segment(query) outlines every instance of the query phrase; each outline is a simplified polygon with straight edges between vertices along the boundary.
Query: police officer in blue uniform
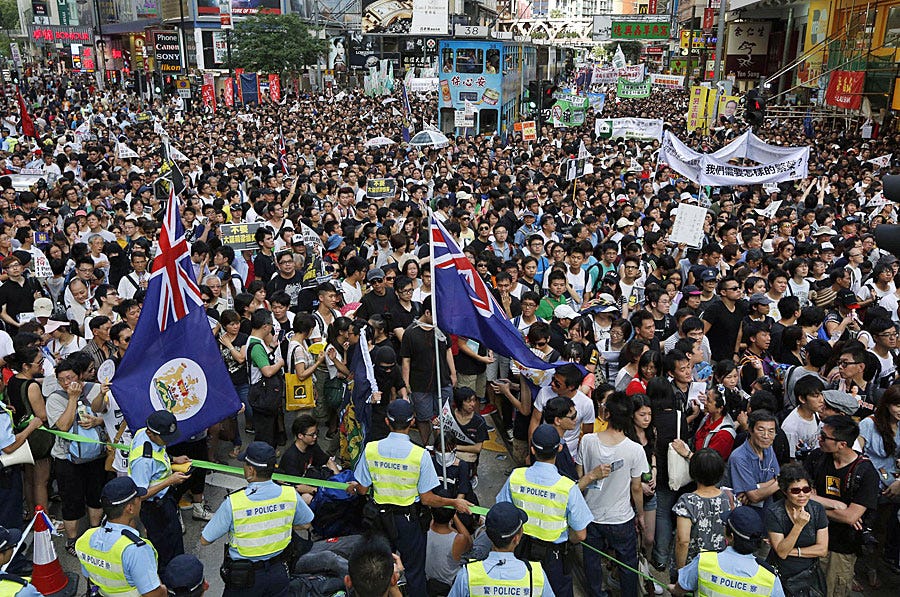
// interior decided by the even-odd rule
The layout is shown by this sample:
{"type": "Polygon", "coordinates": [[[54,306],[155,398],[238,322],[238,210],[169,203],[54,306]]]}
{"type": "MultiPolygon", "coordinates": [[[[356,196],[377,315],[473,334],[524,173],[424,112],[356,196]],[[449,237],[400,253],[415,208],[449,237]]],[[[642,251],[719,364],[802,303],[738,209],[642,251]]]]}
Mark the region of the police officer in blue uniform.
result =
{"type": "Polygon", "coordinates": [[[208,588],[208,584],[205,580],[203,563],[194,555],[190,554],[182,554],[172,559],[167,567],[164,579],[169,597],[200,597],[208,588]]]}
{"type": "MultiPolygon", "coordinates": [[[[0,595],[7,597],[41,597],[42,594],[26,579],[7,572],[0,571],[0,595]]],[[[21,530],[15,529],[7,529],[0,526],[0,566],[4,566],[12,559],[15,548],[22,536],[21,530]]]]}
{"type": "Polygon", "coordinates": [[[415,420],[413,406],[403,398],[390,402],[385,420],[391,431],[387,438],[367,444],[354,472],[356,480],[348,485],[347,493],[364,495],[373,490],[373,500],[367,506],[367,519],[376,531],[382,532],[397,550],[404,565],[409,595],[427,595],[425,572],[426,532],[429,521],[424,519],[428,507],[452,507],[461,512],[470,513],[470,503],[463,499],[451,499],[438,496],[433,491],[440,483],[430,455],[423,448],[412,443],[408,434],[415,420]]]}
{"type": "Polygon", "coordinates": [[[480,597],[484,595],[520,595],[548,597],[554,597],[554,593],[540,564],[517,559],[514,554],[524,535],[523,526],[528,519],[527,513],[508,502],[497,502],[490,509],[485,519],[486,534],[491,542],[492,548],[486,559],[469,563],[461,568],[447,597],[480,597]]]}
{"type": "Polygon", "coordinates": [[[761,546],[766,533],[763,521],[754,507],[740,506],[733,510],[722,513],[721,517],[725,525],[725,536],[728,546],[723,552],[702,552],[678,572],[678,581],[668,587],[673,596],[678,597],[692,591],[699,597],[714,597],[725,595],[736,597],[750,597],[761,596],[784,597],[784,592],[777,574],[765,564],[758,561],[753,555],[761,546]]]}
{"type": "MultiPolygon", "coordinates": [[[[24,507],[22,477],[23,473],[21,464],[5,467],[0,470],[0,525],[7,529],[22,529],[22,514],[24,507]]],[[[0,449],[3,453],[10,454],[22,446],[33,432],[42,426],[42,420],[36,417],[30,420],[24,428],[17,433],[13,429],[12,413],[7,410],[6,406],[0,403],[0,449]]],[[[0,390],[4,389],[5,385],[0,379],[0,390]]]]}
{"type": "Polygon", "coordinates": [[[276,466],[276,454],[274,448],[267,443],[256,441],[250,444],[240,459],[244,462],[244,475],[249,484],[247,488],[229,495],[203,530],[200,541],[201,545],[208,545],[229,532],[231,538],[221,572],[225,585],[224,597],[281,597],[289,594],[289,576],[287,560],[291,558],[290,546],[294,529],[308,526],[313,521],[313,514],[294,487],[289,485],[281,486],[271,480],[276,466]]]}
{"type": "Polygon", "coordinates": [[[134,525],[139,516],[143,504],[142,499],[147,493],[145,489],[136,485],[130,477],[117,477],[108,482],[102,490],[101,503],[107,521],[102,526],[90,529],[76,541],[76,551],[82,566],[82,573],[105,597],[166,597],[166,589],[157,573],[157,559],[154,546],[140,537],[134,525]]]}
{"type": "Polygon", "coordinates": [[[540,562],[557,597],[573,597],[572,577],[570,571],[571,558],[568,554],[570,542],[577,543],[585,539],[587,526],[593,521],[594,517],[581,492],[577,483],[559,473],[555,463],[557,454],[562,448],[561,439],[556,429],[549,424],[541,424],[532,434],[531,451],[535,461],[531,466],[514,469],[496,497],[496,502],[511,502],[525,512],[528,518],[523,527],[525,536],[516,553],[524,559],[540,562]]]}
{"type": "Polygon", "coordinates": [[[191,461],[186,455],[170,458],[166,452],[166,445],[174,443],[179,437],[176,418],[170,411],[158,410],[148,417],[146,427],[139,430],[134,434],[129,455],[129,475],[138,487],[147,491],[140,513],[140,518],[146,530],[147,536],[156,548],[159,558],[159,575],[163,574],[168,563],[172,558],[184,552],[181,518],[174,487],[189,479],[189,474],[172,471],[172,464],[185,464],[191,461]]]}

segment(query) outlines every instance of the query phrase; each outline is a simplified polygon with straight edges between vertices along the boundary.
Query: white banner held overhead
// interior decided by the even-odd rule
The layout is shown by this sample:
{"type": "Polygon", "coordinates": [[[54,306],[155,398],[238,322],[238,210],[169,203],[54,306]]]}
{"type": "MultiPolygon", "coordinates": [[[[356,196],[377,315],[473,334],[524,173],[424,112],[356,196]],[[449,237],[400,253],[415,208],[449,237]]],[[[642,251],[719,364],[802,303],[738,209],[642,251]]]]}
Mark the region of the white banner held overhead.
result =
{"type": "Polygon", "coordinates": [[[866,164],[867,163],[871,163],[878,168],[885,168],[891,166],[892,153],[881,156],[877,157],[867,160],[866,164]]]}
{"type": "Polygon", "coordinates": [[[682,203],[677,206],[677,213],[670,232],[669,241],[675,244],[679,244],[683,243],[692,247],[700,247],[704,233],[704,227],[707,211],[704,207],[682,203]]]}
{"type": "Polygon", "coordinates": [[[680,89],[684,88],[684,75],[672,75],[650,74],[651,84],[654,87],[673,89],[680,89]]]}
{"type": "Polygon", "coordinates": [[[612,60],[612,64],[614,68],[618,69],[622,69],[626,67],[627,63],[626,59],[620,45],[618,43],[616,49],[614,56],[612,60]]]}
{"type": "Polygon", "coordinates": [[[782,182],[801,179],[808,177],[809,147],[796,149],[796,155],[781,158],[777,161],[763,165],[750,167],[741,167],[719,162],[710,156],[705,156],[701,159],[700,166],[699,185],[724,186],[750,185],[782,182]]]}
{"type": "Polygon", "coordinates": [[[449,26],[449,0],[413,0],[412,7],[412,22],[410,28],[409,33],[415,35],[444,35],[448,34],[449,26]]]}
{"type": "Polygon", "coordinates": [[[132,159],[140,157],[135,151],[123,143],[117,143],[116,155],[118,159],[132,159]]]}
{"type": "Polygon", "coordinates": [[[595,124],[595,133],[598,138],[614,139],[618,138],[646,140],[660,140],[663,135],[663,120],[659,119],[627,118],[617,118],[615,119],[596,119],[595,124]]]}

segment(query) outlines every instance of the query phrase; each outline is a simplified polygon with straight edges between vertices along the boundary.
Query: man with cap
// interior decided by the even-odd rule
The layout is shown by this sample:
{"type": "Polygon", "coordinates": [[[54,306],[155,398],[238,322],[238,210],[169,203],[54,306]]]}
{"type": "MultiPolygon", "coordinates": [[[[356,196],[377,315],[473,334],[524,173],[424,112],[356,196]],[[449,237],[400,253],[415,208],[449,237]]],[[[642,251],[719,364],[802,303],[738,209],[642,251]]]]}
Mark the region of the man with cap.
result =
{"type": "Polygon", "coordinates": [[[525,536],[517,551],[522,558],[531,561],[540,561],[554,593],[561,597],[573,597],[572,577],[569,568],[572,559],[568,556],[568,544],[585,540],[587,527],[594,517],[576,483],[558,472],[555,463],[557,452],[561,451],[561,439],[554,426],[543,424],[537,427],[532,435],[531,450],[534,462],[531,466],[514,469],[496,497],[496,502],[510,502],[525,512],[529,519],[522,523],[525,536]]]}
{"type": "MultiPolygon", "coordinates": [[[[41,593],[26,579],[5,571],[0,571],[0,594],[8,596],[27,597],[40,597],[41,593]]],[[[15,549],[22,536],[22,532],[18,529],[0,527],[0,566],[7,566],[14,556],[15,549]]]]}
{"type": "Polygon", "coordinates": [[[367,495],[371,488],[378,515],[373,525],[388,538],[399,553],[404,564],[410,595],[426,595],[425,561],[426,537],[420,518],[424,514],[423,507],[437,508],[449,506],[468,514],[471,503],[463,499],[451,499],[438,496],[433,491],[440,483],[431,457],[423,448],[413,444],[409,437],[409,432],[415,420],[413,405],[404,399],[396,399],[388,405],[386,421],[391,431],[387,438],[367,444],[354,472],[357,481],[348,484],[347,493],[367,495]]]}
{"type": "Polygon", "coordinates": [[[140,518],[150,539],[158,552],[160,575],[164,572],[166,566],[172,558],[184,552],[181,517],[177,504],[181,494],[173,487],[189,479],[189,474],[172,471],[172,464],[188,464],[191,460],[186,456],[177,456],[170,459],[165,447],[179,438],[176,418],[170,411],[158,410],[149,416],[145,427],[135,432],[131,445],[128,462],[128,474],[140,488],[146,491],[145,504],[140,510],[140,518]]]}
{"type": "Polygon", "coordinates": [[[741,596],[764,596],[781,597],[785,594],[777,574],[756,560],[754,553],[761,545],[766,533],[762,519],[751,507],[739,506],[733,510],[722,513],[721,518],[725,525],[725,538],[728,545],[723,552],[703,551],[686,566],[678,571],[678,581],[668,587],[673,596],[679,597],[693,591],[699,597],[711,597],[720,595],[741,596]]]}
{"type": "Polygon", "coordinates": [[[101,501],[106,521],[102,526],[89,529],[76,542],[76,552],[82,567],[82,572],[89,582],[98,588],[101,595],[108,597],[118,597],[122,596],[165,597],[167,592],[157,573],[157,554],[151,541],[142,539],[134,526],[142,509],[143,499],[148,493],[146,489],[139,486],[129,477],[118,477],[109,481],[102,490],[101,501]]]}
{"type": "Polygon", "coordinates": [[[305,527],[314,520],[312,512],[292,485],[277,485],[271,479],[276,467],[276,451],[267,443],[256,441],[249,445],[246,451],[240,456],[248,486],[244,489],[229,495],[203,530],[200,540],[200,545],[209,545],[227,533],[231,538],[222,568],[222,574],[225,585],[224,595],[228,597],[243,595],[272,597],[289,594],[289,581],[288,564],[292,550],[288,549],[295,529],[305,527]]]}
{"type": "Polygon", "coordinates": [[[169,597],[200,597],[208,588],[208,584],[204,578],[204,568],[202,562],[193,554],[182,554],[174,558],[167,567],[164,579],[169,597]]]}
{"type": "Polygon", "coordinates": [[[529,517],[523,510],[508,502],[498,502],[491,507],[485,519],[486,533],[491,542],[492,548],[486,559],[482,561],[473,561],[461,568],[447,597],[466,597],[482,595],[497,595],[502,594],[553,597],[554,593],[540,564],[527,562],[516,558],[514,553],[524,537],[523,528],[529,517]]]}

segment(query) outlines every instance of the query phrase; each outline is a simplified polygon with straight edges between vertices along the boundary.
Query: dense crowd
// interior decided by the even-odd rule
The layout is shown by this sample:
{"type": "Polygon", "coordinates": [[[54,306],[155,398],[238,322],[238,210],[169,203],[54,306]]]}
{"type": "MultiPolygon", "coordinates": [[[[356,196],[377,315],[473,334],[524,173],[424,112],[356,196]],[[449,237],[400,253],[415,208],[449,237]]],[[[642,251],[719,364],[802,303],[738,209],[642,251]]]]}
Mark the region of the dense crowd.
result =
{"type": "MultiPolygon", "coordinates": [[[[0,350],[12,436],[30,443],[36,464],[2,470],[3,499],[0,526],[21,529],[23,508],[48,507],[55,492],[63,505],[54,509],[73,555],[85,514],[93,527],[101,523],[101,489],[109,477],[132,473],[128,455],[48,435],[39,425],[125,443],[133,440],[107,384],[96,380],[104,360],[121,361],[137,322],[155,256],[165,198],[156,187],[166,147],[178,148],[186,187],[179,204],[196,280],[232,382],[245,407],[240,414],[168,449],[169,456],[228,461],[237,457],[248,435],[278,451],[279,472],[325,480],[352,466],[362,448],[351,440],[346,410],[351,347],[365,330],[379,392],[371,398],[371,420],[362,442],[390,441],[398,430],[389,408],[398,400],[410,401],[414,441],[430,450],[439,482],[429,487],[461,509],[433,508],[422,572],[433,594],[463,595],[453,583],[482,521],[459,502],[477,503],[479,453],[493,431],[519,466],[556,464],[552,474],[573,480],[580,500],[568,518],[569,539],[614,552],[629,567],[655,570],[672,580],[704,551],[722,552],[736,538],[724,518],[740,504],[758,511],[759,527],[742,544],[778,571],[786,595],[847,594],[855,587],[895,582],[900,572],[900,388],[896,382],[900,301],[897,258],[876,245],[872,230],[897,219],[893,203],[877,203],[887,169],[866,160],[896,151],[899,139],[885,123],[877,138],[863,139],[840,120],[770,120],[756,133],[770,144],[811,147],[809,177],[775,186],[701,189],[656,159],[659,140],[595,139],[591,114],[583,128],[540,128],[538,141],[526,143],[516,134],[452,138],[448,148],[413,147],[401,142],[399,112],[388,102],[349,91],[329,99],[308,94],[258,106],[186,110],[182,102],[157,100],[152,106],[119,90],[97,90],[91,81],[35,75],[23,87],[39,138],[22,137],[15,98],[7,97],[0,138],[0,350]],[[510,359],[487,350],[477,339],[439,335],[441,380],[437,380],[428,238],[429,210],[460,246],[532,351],[547,362],[563,361],[546,387],[534,387],[510,359]],[[253,411],[262,386],[286,374],[309,398],[310,411],[253,411]],[[702,244],[695,248],[668,242],[674,211],[681,202],[709,205],[702,244]],[[222,244],[221,225],[260,222],[252,250],[222,244]],[[560,165],[584,143],[594,170],[573,184],[560,175],[560,165]],[[365,186],[373,177],[397,180],[395,197],[369,198],[365,186]],[[451,400],[444,452],[435,432],[441,400],[451,400]],[[368,148],[365,141],[383,134],[396,143],[368,148]],[[121,158],[120,144],[139,157],[121,158]]],[[[663,118],[667,128],[697,151],[712,152],[745,130],[743,122],[723,122],[707,135],[685,132],[686,93],[655,89],[649,100],[606,101],[604,116],[663,118]]],[[[195,521],[215,520],[204,498],[205,473],[195,469],[177,495],[195,521]]],[[[418,131],[436,119],[434,94],[411,96],[410,126],[418,131]]],[[[588,595],[603,595],[599,555],[584,549],[588,595]]],[[[639,577],[623,567],[614,573],[624,595],[636,595],[639,577]]],[[[556,594],[572,594],[569,570],[547,575],[556,594]]],[[[316,487],[296,487],[304,502],[315,506],[316,487]]],[[[496,499],[510,502],[508,486],[496,499]]]]}

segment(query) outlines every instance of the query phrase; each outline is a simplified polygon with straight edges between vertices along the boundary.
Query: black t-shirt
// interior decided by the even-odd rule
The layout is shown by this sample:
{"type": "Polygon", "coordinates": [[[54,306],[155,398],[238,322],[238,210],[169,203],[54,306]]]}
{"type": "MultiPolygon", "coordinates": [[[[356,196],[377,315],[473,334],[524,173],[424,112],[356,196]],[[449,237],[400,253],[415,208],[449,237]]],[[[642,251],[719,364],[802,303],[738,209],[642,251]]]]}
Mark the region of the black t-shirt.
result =
{"type": "MultiPolygon", "coordinates": [[[[426,331],[422,326],[414,325],[405,330],[401,344],[399,358],[410,358],[410,371],[409,375],[410,391],[415,392],[438,394],[435,373],[435,362],[434,333],[433,328],[426,331]]],[[[442,387],[450,386],[449,377],[449,366],[443,358],[440,369],[442,387]]],[[[438,351],[442,356],[446,354],[447,346],[446,341],[440,341],[438,351]]]]}
{"type": "Polygon", "coordinates": [[[746,311],[741,302],[736,303],[733,311],[729,311],[721,300],[710,303],[704,312],[703,321],[710,323],[711,327],[715,332],[707,335],[713,361],[719,361],[733,358],[736,344],[742,321],[746,311]]]}
{"type": "MultiPolygon", "coordinates": [[[[356,317],[362,319],[368,320],[371,316],[377,314],[390,317],[389,316],[393,307],[397,302],[396,296],[392,289],[386,289],[385,295],[380,296],[373,292],[369,292],[363,295],[360,306],[356,312],[356,317]]],[[[388,328],[393,329],[394,325],[389,325],[388,328]]]]}
{"type": "Polygon", "coordinates": [[[330,457],[316,444],[310,447],[303,453],[297,448],[295,443],[292,443],[285,451],[279,463],[279,472],[284,474],[296,476],[311,476],[315,478],[327,478],[331,474],[326,471],[318,471],[314,470],[310,475],[310,469],[317,469],[326,465],[330,457]]]}
{"type": "MultiPolygon", "coordinates": [[[[810,514],[811,520],[801,530],[794,546],[804,549],[816,544],[818,530],[829,527],[829,522],[824,507],[817,502],[810,500],[806,508],[810,514]]],[[[786,511],[784,500],[779,500],[768,507],[765,512],[765,523],[767,531],[781,534],[786,537],[792,530],[795,525],[786,511]]],[[[790,555],[783,560],[779,558],[773,548],[769,553],[767,561],[778,566],[779,575],[783,578],[788,578],[818,564],[815,558],[803,558],[790,555]]]]}
{"type": "Polygon", "coordinates": [[[258,253],[254,259],[253,263],[254,267],[254,278],[267,282],[276,274],[277,270],[273,256],[260,253],[258,253]]]}
{"type": "MultiPolygon", "coordinates": [[[[876,510],[880,493],[880,484],[879,475],[870,461],[861,456],[855,461],[840,469],[836,469],[831,455],[817,449],[804,460],[804,465],[813,480],[813,486],[817,495],[837,500],[846,504],[858,504],[866,507],[866,513],[862,516],[863,526],[870,526],[876,510]]],[[[849,525],[831,520],[829,526],[829,550],[837,553],[850,554],[857,552],[861,540],[860,533],[849,525]]]]}
{"type": "MultiPolygon", "coordinates": [[[[486,363],[477,360],[459,350],[454,356],[455,367],[457,374],[472,375],[478,375],[486,372],[486,363]]],[[[478,348],[475,352],[480,356],[487,356],[487,348],[482,344],[478,342],[478,348]]],[[[467,340],[459,337],[458,342],[461,344],[467,340]]],[[[470,342],[476,342],[473,340],[470,342]]]]}
{"type": "Polygon", "coordinates": [[[15,320],[19,314],[33,312],[33,307],[35,299],[34,294],[38,288],[31,278],[26,278],[21,285],[10,278],[0,286],[0,309],[5,305],[7,314],[15,320]]]}
{"type": "Polygon", "coordinates": [[[421,307],[419,303],[411,302],[411,308],[408,312],[398,301],[395,301],[390,310],[390,315],[391,319],[390,324],[391,329],[401,328],[405,330],[408,327],[421,315],[421,307]]]}
{"type": "Polygon", "coordinates": [[[666,313],[661,319],[654,319],[655,329],[655,337],[658,342],[662,342],[667,338],[674,334],[677,330],[677,329],[674,317],[666,313]]]}
{"type": "Polygon", "coordinates": [[[302,289],[303,283],[303,274],[299,272],[295,272],[294,276],[288,279],[279,274],[273,277],[266,285],[267,296],[272,296],[275,292],[282,291],[286,292],[291,298],[291,305],[296,308],[298,304],[298,297],[302,289]]]}
{"type": "MultiPolygon", "coordinates": [[[[234,358],[230,349],[226,348],[220,341],[219,347],[233,384],[236,386],[249,383],[248,371],[246,363],[238,363],[234,358]]],[[[239,332],[232,344],[233,347],[239,351],[247,343],[248,335],[244,333],[239,332]]]]}

